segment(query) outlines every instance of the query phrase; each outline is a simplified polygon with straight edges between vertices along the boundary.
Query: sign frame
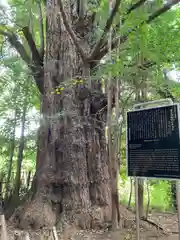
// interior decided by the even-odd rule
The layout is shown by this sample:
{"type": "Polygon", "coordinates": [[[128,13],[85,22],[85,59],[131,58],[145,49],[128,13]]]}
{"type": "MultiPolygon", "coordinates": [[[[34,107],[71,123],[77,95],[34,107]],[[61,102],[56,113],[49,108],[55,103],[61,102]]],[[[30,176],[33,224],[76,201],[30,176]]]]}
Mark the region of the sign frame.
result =
{"type": "MultiPolygon", "coordinates": [[[[180,104],[178,103],[173,103],[171,99],[169,99],[170,103],[165,105],[165,104],[160,106],[148,107],[143,107],[143,105],[148,105],[155,104],[159,103],[158,101],[146,102],[147,103],[138,104],[134,105],[134,106],[133,110],[127,111],[126,114],[126,127],[128,127],[127,117],[129,112],[136,112],[160,108],[168,107],[173,106],[177,106],[177,116],[178,122],[179,140],[180,143],[180,104]]],[[[130,176],[128,173],[128,130],[126,130],[126,176],[129,177],[135,177],[141,179],[155,179],[177,181],[175,180],[180,179],[180,177],[178,178],[174,178],[168,177],[166,178],[162,176],[153,177],[137,176],[130,176]]],[[[162,100],[160,100],[160,104],[162,102],[164,101],[162,100]]],[[[168,99],[166,99],[166,102],[168,102],[168,99]]],[[[180,145],[179,146],[180,148],[180,145]]]]}

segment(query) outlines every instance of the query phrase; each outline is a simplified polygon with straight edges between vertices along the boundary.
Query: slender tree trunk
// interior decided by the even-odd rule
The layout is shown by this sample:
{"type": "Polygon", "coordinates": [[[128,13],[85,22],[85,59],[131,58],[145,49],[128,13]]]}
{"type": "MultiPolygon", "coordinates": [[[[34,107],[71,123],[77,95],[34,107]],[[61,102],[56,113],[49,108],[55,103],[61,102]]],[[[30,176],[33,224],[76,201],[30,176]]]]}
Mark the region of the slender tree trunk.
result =
{"type": "Polygon", "coordinates": [[[117,127],[114,132],[114,141],[112,141],[113,131],[114,130],[112,126],[111,127],[112,107],[112,100],[114,95],[116,95],[115,105],[116,107],[116,123],[117,125],[118,126],[119,106],[119,88],[116,89],[116,93],[114,93],[115,84],[109,79],[108,84],[108,115],[107,113],[108,119],[107,123],[108,129],[108,140],[109,160],[109,171],[111,176],[111,180],[112,200],[112,228],[115,229],[118,225],[120,222],[119,198],[118,189],[118,185],[117,187],[118,182],[118,178],[120,167],[119,168],[120,165],[118,161],[118,155],[119,145],[118,147],[119,141],[119,135],[117,135],[117,132],[115,132],[118,128],[118,132],[120,129],[117,127]]]}
{"type": "Polygon", "coordinates": [[[132,208],[131,207],[132,194],[133,188],[133,180],[134,179],[130,178],[130,191],[128,203],[128,209],[132,208]]]}
{"type": "MultiPolygon", "coordinates": [[[[47,1],[47,36],[46,57],[44,81],[44,92],[41,103],[41,112],[43,119],[39,130],[37,160],[35,177],[33,184],[34,193],[32,202],[25,207],[19,225],[24,228],[33,223],[33,227],[38,228],[44,226],[53,226],[58,218],[70,223],[73,222],[82,228],[88,228],[101,226],[104,221],[111,219],[111,193],[110,178],[108,170],[108,166],[105,133],[105,125],[98,121],[96,115],[91,113],[95,110],[92,103],[96,98],[92,95],[91,90],[81,84],[74,87],[72,85],[72,81],[77,75],[89,78],[88,73],[90,70],[85,62],[82,61],[72,40],[63,23],[61,16],[59,7],[55,0],[47,1]],[[60,94],[56,94],[55,88],[59,85],[64,87],[60,94]],[[82,101],[82,96],[88,90],[91,97],[87,97],[82,101]]],[[[70,25],[73,29],[77,29],[77,21],[73,20],[73,15],[71,1],[63,1],[66,14],[70,25]]],[[[78,41],[82,42],[82,46],[86,46],[86,52],[89,48],[88,38],[84,37],[78,41]]],[[[105,97],[102,93],[101,96],[105,97]]]]}
{"type": "Polygon", "coordinates": [[[21,131],[19,147],[17,162],[17,166],[16,171],[15,182],[14,195],[18,200],[19,194],[19,193],[21,182],[21,170],[23,158],[24,144],[25,144],[24,141],[24,134],[25,128],[26,114],[27,106],[26,101],[24,104],[22,116],[21,122],[22,126],[21,127],[21,131]]]}
{"type": "MultiPolygon", "coordinates": [[[[145,217],[144,206],[144,180],[142,179],[138,179],[138,191],[139,207],[139,214],[140,218],[141,218],[145,217]]],[[[140,102],[144,102],[147,101],[147,87],[146,78],[148,77],[141,72],[140,75],[141,76],[143,80],[141,85],[137,91],[137,95],[136,100],[138,103],[140,102]]],[[[142,56],[140,56],[140,60],[143,65],[143,63],[142,56]]]]}
{"type": "MultiPolygon", "coordinates": [[[[145,180],[141,179],[136,180],[138,181],[138,198],[139,202],[138,200],[139,208],[139,215],[141,219],[144,215],[144,181],[145,180]]],[[[138,103],[142,101],[141,94],[141,92],[139,88],[137,91],[136,100],[138,103]]]]}
{"type": "Polygon", "coordinates": [[[4,205],[3,192],[3,176],[0,176],[0,215],[4,214],[3,213],[4,205]]]}
{"type": "Polygon", "coordinates": [[[114,168],[113,170],[114,156],[115,158],[114,154],[112,140],[112,129],[111,125],[112,109],[112,91],[111,87],[112,83],[110,78],[108,81],[108,90],[107,88],[108,96],[108,110],[107,117],[108,135],[108,149],[109,167],[109,171],[111,178],[111,187],[113,188],[112,193],[112,223],[114,228],[117,224],[116,211],[115,197],[116,191],[115,192],[116,184],[116,180],[117,180],[116,176],[113,176],[116,170],[114,168]]]}
{"type": "Polygon", "coordinates": [[[17,114],[17,110],[16,108],[15,113],[14,122],[13,127],[11,140],[10,145],[10,156],[8,166],[8,172],[6,185],[6,189],[5,200],[7,200],[9,193],[9,188],[10,182],[12,171],[12,166],[14,154],[15,146],[15,132],[16,128],[17,114]]]}
{"type": "Polygon", "coordinates": [[[172,205],[177,212],[177,208],[176,193],[176,181],[172,181],[170,182],[171,188],[171,193],[172,205]]]}
{"type": "MultiPolygon", "coordinates": [[[[112,112],[112,84],[113,86],[112,79],[112,75],[110,71],[109,74],[107,84],[108,103],[107,119],[108,135],[108,156],[109,168],[109,172],[111,180],[112,196],[112,226],[114,229],[117,225],[117,221],[116,202],[115,203],[116,196],[116,186],[117,182],[116,174],[116,170],[114,167],[114,162],[115,158],[114,151],[112,141],[112,128],[111,124],[112,112]]],[[[111,62],[112,61],[111,56],[111,30],[110,30],[108,39],[109,51],[109,62],[111,62]]]]}
{"type": "Polygon", "coordinates": [[[30,171],[29,170],[27,177],[27,182],[26,180],[27,185],[26,183],[27,187],[27,191],[28,190],[30,185],[31,177],[32,172],[30,171]]]}

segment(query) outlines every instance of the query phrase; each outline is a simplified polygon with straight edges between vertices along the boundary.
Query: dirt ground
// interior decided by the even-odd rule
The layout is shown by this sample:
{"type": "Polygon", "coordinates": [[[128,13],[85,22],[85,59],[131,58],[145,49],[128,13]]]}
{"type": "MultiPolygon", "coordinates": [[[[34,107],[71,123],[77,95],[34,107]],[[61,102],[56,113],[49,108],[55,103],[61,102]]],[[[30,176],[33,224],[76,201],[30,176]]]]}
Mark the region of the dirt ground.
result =
{"type": "MultiPolygon", "coordinates": [[[[59,240],[66,240],[70,239],[75,240],[110,240],[108,239],[117,240],[132,240],[136,239],[136,229],[135,218],[134,214],[130,211],[128,211],[125,207],[121,206],[122,219],[124,216],[124,224],[123,228],[112,231],[106,229],[102,230],[87,231],[77,230],[71,227],[67,228],[64,234],[61,234],[57,229],[59,240]]],[[[156,213],[149,214],[149,222],[144,221],[140,220],[140,228],[141,230],[140,235],[140,239],[155,240],[153,239],[166,240],[174,240],[179,239],[178,232],[178,223],[177,214],[165,213],[156,213]],[[150,222],[156,223],[152,225],[150,222]]],[[[45,229],[42,231],[30,232],[31,239],[36,240],[54,240],[49,236],[52,234],[52,230],[45,229]],[[42,237],[43,234],[43,239],[42,237]]],[[[21,231],[13,229],[13,226],[8,226],[8,234],[9,240],[14,239],[14,232],[16,232],[16,235],[19,235],[21,231]]]]}
{"type": "MultiPolygon", "coordinates": [[[[58,240],[71,240],[69,239],[76,240],[111,240],[109,239],[116,240],[135,240],[136,238],[135,232],[136,233],[135,229],[120,229],[122,230],[110,231],[77,231],[76,233],[71,231],[71,230],[65,234],[64,235],[58,234],[58,240]]],[[[140,239],[146,239],[153,240],[157,239],[162,240],[178,240],[178,234],[165,234],[155,229],[149,229],[141,228],[140,239]]],[[[50,232],[44,231],[42,235],[40,232],[31,232],[29,237],[33,240],[52,240],[55,238],[51,238],[49,233],[50,232]]],[[[8,240],[15,240],[11,228],[11,230],[8,235],[9,236],[8,240]]],[[[21,238],[19,239],[25,240],[25,238],[21,238]]]]}

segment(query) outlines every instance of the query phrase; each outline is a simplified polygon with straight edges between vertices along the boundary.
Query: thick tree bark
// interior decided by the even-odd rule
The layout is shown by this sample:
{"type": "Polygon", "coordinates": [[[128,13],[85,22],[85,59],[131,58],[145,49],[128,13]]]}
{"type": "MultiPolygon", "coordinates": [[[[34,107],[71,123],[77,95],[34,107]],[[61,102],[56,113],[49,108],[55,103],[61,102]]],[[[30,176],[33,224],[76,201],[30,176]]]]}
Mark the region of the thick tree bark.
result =
{"type": "MultiPolygon", "coordinates": [[[[47,35],[46,58],[44,82],[44,92],[41,103],[42,122],[39,130],[36,175],[33,183],[34,189],[33,201],[25,206],[25,208],[18,224],[25,229],[28,225],[38,228],[44,226],[54,225],[60,215],[62,220],[72,221],[82,228],[88,228],[101,226],[103,222],[111,219],[111,195],[110,178],[108,170],[108,166],[105,133],[105,124],[100,123],[97,119],[96,114],[92,115],[92,98],[88,97],[83,102],[81,94],[83,92],[80,85],[75,87],[68,83],[78,75],[83,75],[90,71],[80,57],[76,47],[65,27],[60,14],[60,9],[55,0],[47,2],[47,35]],[[61,94],[56,94],[54,89],[59,84],[63,84],[67,84],[61,94]]],[[[72,16],[70,1],[63,1],[68,21],[73,29],[77,27],[72,16]]],[[[83,38],[81,46],[85,46],[88,52],[88,39],[83,38]]],[[[83,90],[86,91],[86,86],[83,90]]]]}

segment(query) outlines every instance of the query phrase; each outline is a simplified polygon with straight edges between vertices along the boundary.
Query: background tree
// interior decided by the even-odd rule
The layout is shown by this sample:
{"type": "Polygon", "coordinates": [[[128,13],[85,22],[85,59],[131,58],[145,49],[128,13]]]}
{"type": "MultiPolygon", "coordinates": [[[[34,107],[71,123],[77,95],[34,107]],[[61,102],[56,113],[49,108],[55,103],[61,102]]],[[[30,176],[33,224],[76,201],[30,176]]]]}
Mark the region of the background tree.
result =
{"type": "Polygon", "coordinates": [[[28,129],[30,125],[34,122],[34,116],[30,117],[28,115],[29,111],[32,112],[32,108],[37,105],[36,93],[33,89],[33,85],[31,81],[28,84],[31,89],[31,92],[27,91],[27,75],[26,69],[22,66],[22,62],[20,58],[16,57],[9,57],[1,60],[1,66],[3,70],[1,73],[1,92],[2,90],[1,99],[0,109],[1,121],[1,129],[0,134],[2,141],[2,147],[4,154],[1,154],[0,158],[3,163],[1,171],[3,174],[3,187],[2,189],[3,193],[3,197],[5,200],[5,209],[8,210],[7,216],[14,211],[14,207],[16,207],[24,194],[27,193],[29,186],[26,186],[26,181],[28,176],[22,177],[21,167],[26,173],[28,175],[28,171],[33,171],[33,161],[29,164],[29,159],[33,159],[35,156],[32,151],[36,151],[35,140],[36,136],[34,132],[30,132],[28,129]],[[23,136],[20,133],[21,125],[24,125],[24,117],[26,117],[26,125],[22,129],[23,136]],[[27,109],[27,112],[23,111],[23,109],[27,109]],[[21,191],[24,187],[25,192],[21,191]],[[24,151],[24,157],[21,155],[24,151]],[[30,95],[34,92],[34,96],[30,95]],[[17,162],[21,162],[21,166],[17,162]],[[17,151],[19,147],[20,151],[17,151]],[[20,183],[20,177],[22,181],[20,183]],[[18,189],[18,192],[14,191],[18,189]]]}

